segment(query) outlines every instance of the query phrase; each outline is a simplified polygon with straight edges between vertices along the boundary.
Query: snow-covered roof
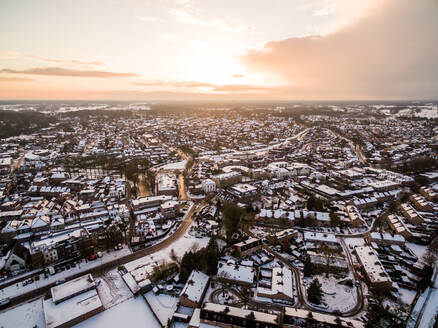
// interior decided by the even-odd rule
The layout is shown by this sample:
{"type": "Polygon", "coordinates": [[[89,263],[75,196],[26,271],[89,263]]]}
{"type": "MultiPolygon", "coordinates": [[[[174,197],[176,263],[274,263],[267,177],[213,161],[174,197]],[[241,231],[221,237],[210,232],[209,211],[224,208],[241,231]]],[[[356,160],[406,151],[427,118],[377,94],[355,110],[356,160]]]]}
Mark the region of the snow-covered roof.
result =
{"type": "Polygon", "coordinates": [[[226,305],[211,303],[204,303],[202,310],[209,311],[217,313],[227,313],[227,315],[234,317],[247,318],[252,316],[255,321],[262,322],[270,324],[277,324],[277,316],[275,315],[262,312],[253,311],[239,308],[226,305]]]}
{"type": "Polygon", "coordinates": [[[184,287],[181,292],[180,296],[186,297],[188,299],[196,303],[199,303],[208,285],[209,276],[197,270],[193,270],[190,275],[184,287]]]}
{"type": "Polygon", "coordinates": [[[306,321],[309,317],[309,313],[311,313],[311,318],[315,321],[332,325],[336,325],[338,327],[365,328],[365,324],[357,320],[345,318],[340,318],[336,316],[314,312],[310,312],[307,310],[299,309],[295,308],[285,307],[285,316],[288,316],[296,318],[300,318],[306,321]]]}
{"type": "Polygon", "coordinates": [[[85,275],[57,286],[51,288],[51,292],[52,298],[54,303],[58,303],[70,298],[83,292],[95,288],[96,284],[92,275],[90,274],[85,275]]]}
{"type": "Polygon", "coordinates": [[[315,242],[313,241],[324,242],[337,243],[337,240],[334,234],[327,233],[311,232],[304,232],[304,238],[306,241],[315,242]]]}
{"type": "Polygon", "coordinates": [[[53,328],[62,326],[70,322],[70,321],[81,317],[84,318],[89,314],[99,309],[103,309],[102,303],[96,289],[93,289],[80,294],[67,300],[57,304],[51,299],[44,301],[44,308],[46,323],[46,328],[53,328]]]}
{"type": "Polygon", "coordinates": [[[387,282],[391,281],[389,277],[372,247],[368,246],[360,246],[355,248],[355,251],[359,260],[365,271],[371,283],[387,282]]]}
{"type": "Polygon", "coordinates": [[[231,264],[220,262],[218,270],[217,276],[225,278],[231,280],[251,284],[254,282],[254,276],[255,272],[253,267],[251,267],[230,263],[231,264]]]}

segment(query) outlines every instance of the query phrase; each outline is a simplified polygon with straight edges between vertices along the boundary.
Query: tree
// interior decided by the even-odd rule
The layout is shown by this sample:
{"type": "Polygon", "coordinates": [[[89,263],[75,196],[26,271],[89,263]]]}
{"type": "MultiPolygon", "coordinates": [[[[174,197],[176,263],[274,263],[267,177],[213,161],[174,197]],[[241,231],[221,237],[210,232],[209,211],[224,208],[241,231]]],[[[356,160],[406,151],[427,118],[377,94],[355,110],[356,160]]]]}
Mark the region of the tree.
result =
{"type": "Polygon", "coordinates": [[[171,250],[170,257],[172,261],[177,262],[179,261],[178,256],[176,254],[174,249],[172,248],[171,250]]]}
{"type": "Polygon", "coordinates": [[[314,210],[318,211],[322,211],[324,208],[324,202],[322,199],[318,198],[317,198],[312,194],[309,198],[307,202],[307,209],[310,211],[314,210]]]}
{"type": "Polygon", "coordinates": [[[304,268],[303,266],[304,276],[307,277],[312,276],[313,272],[313,266],[311,262],[310,257],[307,255],[304,261],[304,268]]]}
{"type": "Polygon", "coordinates": [[[217,244],[215,237],[211,238],[207,247],[206,255],[207,257],[206,261],[207,263],[207,274],[212,275],[214,275],[217,271],[218,260],[219,252],[217,244]]]}
{"type": "Polygon", "coordinates": [[[337,227],[341,226],[341,221],[338,215],[334,211],[330,211],[330,223],[332,227],[337,227]]]}
{"type": "Polygon", "coordinates": [[[320,304],[321,302],[322,294],[321,285],[318,279],[315,278],[310,285],[307,290],[307,293],[309,302],[316,304],[320,304]]]}
{"type": "Polygon", "coordinates": [[[436,315],[435,316],[433,328],[438,328],[438,314],[436,315]]]}
{"type": "Polygon", "coordinates": [[[186,281],[192,271],[196,266],[195,267],[196,256],[190,251],[186,252],[182,258],[180,268],[180,276],[179,276],[181,281],[186,281]]]}
{"type": "Polygon", "coordinates": [[[323,253],[323,254],[326,260],[327,276],[330,268],[330,265],[333,261],[334,256],[335,258],[336,252],[336,251],[325,244],[318,249],[323,253]]]}
{"type": "Polygon", "coordinates": [[[424,292],[425,289],[431,285],[431,282],[433,274],[433,267],[429,265],[425,266],[422,272],[420,281],[418,282],[417,287],[421,292],[424,292]]]}
{"type": "Polygon", "coordinates": [[[226,272],[222,272],[222,274],[216,277],[216,281],[220,284],[220,289],[222,292],[222,296],[225,297],[225,293],[229,291],[230,290],[232,285],[231,285],[229,277],[229,274],[226,272]]]}
{"type": "Polygon", "coordinates": [[[224,220],[225,229],[226,229],[227,238],[231,238],[232,235],[238,231],[239,226],[244,214],[244,210],[237,206],[237,205],[233,203],[229,203],[224,206],[223,210],[224,220]]]}
{"type": "Polygon", "coordinates": [[[307,201],[307,209],[309,210],[313,210],[315,206],[315,201],[316,199],[312,194],[307,201]]]}

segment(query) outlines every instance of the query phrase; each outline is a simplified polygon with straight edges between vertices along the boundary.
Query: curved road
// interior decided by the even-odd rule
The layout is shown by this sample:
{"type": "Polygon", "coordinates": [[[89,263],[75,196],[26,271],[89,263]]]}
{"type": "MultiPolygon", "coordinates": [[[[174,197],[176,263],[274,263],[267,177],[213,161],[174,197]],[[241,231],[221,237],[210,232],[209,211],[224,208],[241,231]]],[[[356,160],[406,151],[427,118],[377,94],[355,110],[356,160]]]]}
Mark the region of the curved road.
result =
{"type": "MultiPolygon", "coordinates": [[[[71,275],[65,278],[65,280],[71,280],[89,273],[94,273],[113,269],[132,261],[152,254],[161,250],[169,246],[174,242],[183,236],[193,221],[194,214],[199,212],[205,204],[202,202],[197,205],[194,204],[188,212],[178,228],[171,236],[149,247],[137,251],[120,258],[109,261],[80,272],[71,275]]],[[[56,285],[56,281],[49,284],[11,298],[8,307],[21,303],[35,297],[40,296],[48,292],[52,287],[56,285]]],[[[25,278],[28,279],[29,275],[25,278]]]]}

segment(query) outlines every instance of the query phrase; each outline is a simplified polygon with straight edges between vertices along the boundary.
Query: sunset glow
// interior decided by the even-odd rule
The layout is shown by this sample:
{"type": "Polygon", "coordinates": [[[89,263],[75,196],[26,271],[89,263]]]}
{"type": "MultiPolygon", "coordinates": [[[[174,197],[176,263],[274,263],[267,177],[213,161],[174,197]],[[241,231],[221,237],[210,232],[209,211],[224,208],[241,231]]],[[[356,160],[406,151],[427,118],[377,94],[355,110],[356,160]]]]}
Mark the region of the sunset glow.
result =
{"type": "Polygon", "coordinates": [[[255,97],[286,99],[375,99],[432,98],[437,92],[437,64],[425,70],[414,68],[415,63],[432,63],[437,56],[438,4],[433,0],[408,1],[384,0],[295,0],[219,2],[194,0],[106,1],[31,1],[18,0],[0,2],[0,24],[2,40],[0,47],[0,99],[114,99],[122,98],[143,99],[178,99],[181,95],[195,99],[200,96],[244,98],[249,94],[255,97]],[[402,43],[408,45],[400,51],[402,43]],[[383,82],[385,87],[376,86],[383,82]]]}

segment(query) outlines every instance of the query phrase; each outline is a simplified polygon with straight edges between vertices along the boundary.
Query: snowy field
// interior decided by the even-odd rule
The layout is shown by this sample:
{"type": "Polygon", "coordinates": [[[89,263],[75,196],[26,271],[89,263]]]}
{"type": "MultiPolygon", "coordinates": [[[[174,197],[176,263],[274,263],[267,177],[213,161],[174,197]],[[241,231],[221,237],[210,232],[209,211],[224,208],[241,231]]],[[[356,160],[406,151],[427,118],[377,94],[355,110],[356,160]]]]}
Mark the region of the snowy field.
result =
{"type": "Polygon", "coordinates": [[[400,297],[399,299],[405,304],[409,306],[411,305],[414,300],[415,297],[417,292],[416,290],[411,290],[403,288],[399,288],[398,292],[399,292],[400,297]]]}
{"type": "Polygon", "coordinates": [[[124,301],[133,296],[133,295],[117,270],[116,269],[107,272],[97,278],[100,282],[97,290],[105,309],[112,307],[124,301]]]}
{"type": "MultiPolygon", "coordinates": [[[[305,278],[306,284],[306,288],[310,285],[311,281],[317,277],[322,286],[321,287],[323,294],[322,303],[327,304],[325,306],[321,304],[321,308],[327,309],[332,312],[335,311],[339,311],[342,313],[349,311],[355,306],[357,302],[357,298],[356,287],[351,287],[338,283],[338,280],[331,275],[327,278],[321,275],[318,275],[311,278],[305,278]]],[[[353,279],[351,276],[345,277],[347,278],[353,279]]]]}
{"type": "Polygon", "coordinates": [[[185,234],[171,245],[166,248],[151,255],[147,256],[141,258],[125,264],[125,268],[130,272],[136,275],[141,275],[143,274],[146,278],[146,274],[152,272],[154,266],[158,265],[165,262],[167,263],[172,262],[171,255],[172,249],[176,256],[180,258],[184,255],[184,253],[190,250],[203,248],[207,246],[209,239],[209,237],[196,238],[188,233],[189,229],[188,229],[185,234]]]}
{"type": "Polygon", "coordinates": [[[420,245],[413,243],[407,242],[406,245],[409,249],[411,249],[418,258],[418,260],[421,260],[423,256],[426,252],[427,250],[427,246],[421,245],[420,245]]]}
{"type": "Polygon", "coordinates": [[[184,160],[183,161],[172,163],[167,164],[160,166],[155,169],[159,170],[184,170],[187,162],[188,161],[184,160]]]}
{"type": "Polygon", "coordinates": [[[136,328],[159,328],[161,327],[143,297],[140,296],[135,298],[131,298],[86,320],[79,324],[74,326],[76,328],[119,328],[123,327],[136,328]]]}
{"type": "Polygon", "coordinates": [[[6,310],[0,313],[0,328],[43,328],[46,326],[45,321],[43,307],[43,301],[42,297],[37,299],[17,306],[6,310]]]}

